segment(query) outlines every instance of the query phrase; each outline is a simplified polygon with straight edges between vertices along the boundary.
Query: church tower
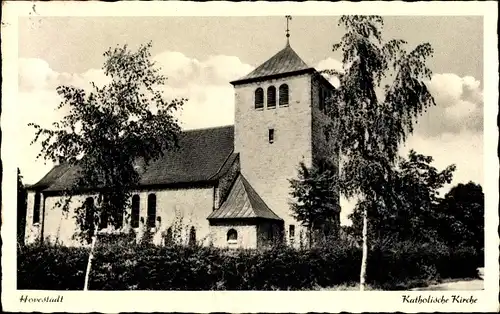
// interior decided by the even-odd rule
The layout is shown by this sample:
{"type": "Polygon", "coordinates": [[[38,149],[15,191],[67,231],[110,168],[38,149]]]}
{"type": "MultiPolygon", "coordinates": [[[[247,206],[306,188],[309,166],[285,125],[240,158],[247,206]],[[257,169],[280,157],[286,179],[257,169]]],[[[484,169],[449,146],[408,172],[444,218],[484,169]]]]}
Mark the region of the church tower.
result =
{"type": "Polygon", "coordinates": [[[235,110],[234,143],[235,153],[239,153],[242,174],[273,212],[283,219],[286,243],[298,245],[301,235],[305,238],[306,230],[292,217],[289,179],[297,178],[299,163],[303,162],[309,167],[320,158],[337,158],[329,147],[328,142],[332,140],[323,127],[330,121],[325,112],[325,100],[334,88],[326,79],[313,68],[308,66],[297,54],[291,46],[288,39],[289,35],[287,30],[287,41],[285,47],[246,76],[232,82],[235,93],[235,110]]]}

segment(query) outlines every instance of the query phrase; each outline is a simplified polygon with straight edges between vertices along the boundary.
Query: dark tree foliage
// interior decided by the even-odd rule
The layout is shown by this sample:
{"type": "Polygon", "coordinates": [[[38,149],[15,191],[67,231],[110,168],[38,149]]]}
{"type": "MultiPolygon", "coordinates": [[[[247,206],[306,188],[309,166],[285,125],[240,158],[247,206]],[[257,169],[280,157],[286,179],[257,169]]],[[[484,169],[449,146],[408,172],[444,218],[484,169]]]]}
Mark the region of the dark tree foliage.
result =
{"type": "Polygon", "coordinates": [[[361,238],[363,210],[367,209],[371,213],[368,233],[372,243],[412,241],[426,243],[440,241],[439,233],[441,217],[438,207],[441,201],[439,194],[440,189],[451,182],[455,166],[451,165],[441,171],[432,166],[433,157],[419,154],[411,149],[407,159],[401,159],[397,167],[393,171],[392,180],[390,184],[393,201],[380,204],[371,204],[366,201],[358,203],[350,217],[353,224],[349,228],[348,232],[357,238],[361,238]],[[394,207],[385,207],[391,203],[394,207]]]}
{"type": "Polygon", "coordinates": [[[304,163],[300,163],[298,171],[298,178],[289,180],[291,187],[291,195],[294,200],[290,205],[295,218],[309,229],[309,243],[313,244],[313,231],[322,231],[326,233],[332,232],[331,227],[335,228],[338,223],[338,216],[340,211],[339,200],[339,195],[337,191],[337,173],[336,168],[332,161],[326,159],[322,159],[315,163],[312,167],[308,168],[304,163]]]}
{"type": "Polygon", "coordinates": [[[477,252],[481,252],[484,248],[484,196],[481,185],[470,182],[466,184],[460,183],[452,188],[439,203],[438,210],[441,219],[438,230],[441,238],[449,245],[453,247],[460,246],[471,246],[475,248],[477,252]]]}
{"type": "MultiPolygon", "coordinates": [[[[43,128],[34,123],[29,124],[37,131],[33,142],[40,141],[42,146],[39,156],[52,161],[69,164],[78,171],[78,178],[65,193],[69,197],[59,205],[67,210],[72,196],[79,194],[85,189],[97,195],[93,217],[97,221],[102,217],[108,217],[110,223],[116,227],[122,225],[124,208],[129,205],[130,190],[138,185],[139,174],[135,167],[138,160],[147,166],[149,162],[161,156],[167,150],[177,148],[177,138],[180,128],[173,113],[182,106],[185,99],[167,101],[163,94],[162,87],[167,79],[159,73],[159,69],[151,59],[150,49],[153,44],[149,43],[139,47],[137,51],[131,51],[127,46],[111,48],[103,54],[105,61],[102,68],[106,76],[110,78],[110,84],[99,87],[92,82],[93,89],[89,92],[73,86],[59,86],[56,91],[63,99],[58,109],[65,107],[69,112],[61,121],[54,123],[52,130],[43,128]]],[[[77,208],[77,221],[83,233],[88,233],[89,227],[85,223],[85,204],[77,208]]]]}

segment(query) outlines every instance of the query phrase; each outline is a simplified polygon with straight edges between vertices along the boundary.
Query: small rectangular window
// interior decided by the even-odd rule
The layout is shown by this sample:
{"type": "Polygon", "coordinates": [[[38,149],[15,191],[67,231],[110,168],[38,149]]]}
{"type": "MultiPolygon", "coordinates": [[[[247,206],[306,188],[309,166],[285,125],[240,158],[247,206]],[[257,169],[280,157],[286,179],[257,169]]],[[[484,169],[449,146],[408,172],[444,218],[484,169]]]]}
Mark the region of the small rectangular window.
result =
{"type": "Polygon", "coordinates": [[[268,137],[269,143],[273,143],[274,141],[274,136],[275,134],[274,129],[269,129],[268,137]]]}
{"type": "Polygon", "coordinates": [[[33,224],[39,223],[40,221],[40,201],[41,196],[40,193],[36,192],[34,198],[33,217],[33,224]]]}

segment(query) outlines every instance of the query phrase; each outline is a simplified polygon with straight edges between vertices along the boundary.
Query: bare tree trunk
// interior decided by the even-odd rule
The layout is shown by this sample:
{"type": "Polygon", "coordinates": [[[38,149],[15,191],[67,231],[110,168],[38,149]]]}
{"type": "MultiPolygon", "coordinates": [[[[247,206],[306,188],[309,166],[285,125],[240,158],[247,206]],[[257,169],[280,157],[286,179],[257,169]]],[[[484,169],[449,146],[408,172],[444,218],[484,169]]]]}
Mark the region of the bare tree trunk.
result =
{"type": "Polygon", "coordinates": [[[367,264],[368,249],[367,240],[368,240],[367,235],[368,220],[367,215],[368,215],[366,207],[363,211],[363,220],[362,241],[363,241],[362,248],[362,258],[360,276],[360,291],[364,291],[365,289],[366,274],[367,264]]]}
{"type": "Polygon", "coordinates": [[[97,228],[92,239],[91,249],[89,255],[86,271],[84,286],[84,291],[88,291],[89,279],[89,277],[91,269],[92,261],[94,253],[95,246],[97,241],[97,228]]]}

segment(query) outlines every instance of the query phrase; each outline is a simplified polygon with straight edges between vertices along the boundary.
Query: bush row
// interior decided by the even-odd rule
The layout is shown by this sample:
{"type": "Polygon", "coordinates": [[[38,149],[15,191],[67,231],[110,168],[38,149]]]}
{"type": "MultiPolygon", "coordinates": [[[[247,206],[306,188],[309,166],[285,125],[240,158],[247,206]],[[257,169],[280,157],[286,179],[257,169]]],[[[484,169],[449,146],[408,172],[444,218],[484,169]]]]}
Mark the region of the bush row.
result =
{"type": "MultiPolygon", "coordinates": [[[[332,286],[355,282],[359,280],[361,249],[340,243],[329,247],[309,250],[297,250],[283,247],[270,250],[231,250],[206,247],[157,247],[149,245],[102,245],[97,248],[90,276],[90,289],[97,290],[293,290],[332,286]]],[[[413,281],[446,278],[475,277],[479,258],[473,249],[465,248],[451,250],[443,245],[416,245],[412,244],[389,249],[374,248],[370,251],[367,274],[369,284],[388,289],[403,289],[406,282],[413,281]]],[[[28,246],[18,252],[18,289],[42,289],[75,290],[83,289],[84,276],[89,251],[84,248],[69,248],[45,246],[28,246]]]]}

